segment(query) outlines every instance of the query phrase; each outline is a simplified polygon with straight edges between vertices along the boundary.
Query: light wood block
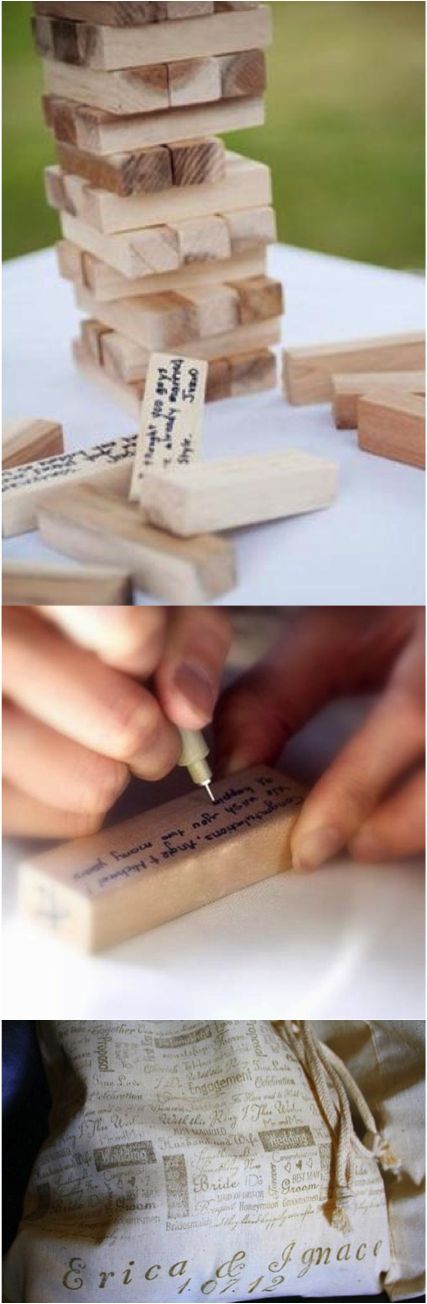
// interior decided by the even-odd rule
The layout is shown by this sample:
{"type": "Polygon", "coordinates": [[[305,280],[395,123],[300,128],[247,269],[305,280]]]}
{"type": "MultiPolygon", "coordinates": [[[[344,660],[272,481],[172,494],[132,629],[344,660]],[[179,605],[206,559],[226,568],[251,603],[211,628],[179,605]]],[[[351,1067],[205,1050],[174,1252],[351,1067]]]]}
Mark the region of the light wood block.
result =
{"type": "Polygon", "coordinates": [[[291,404],[306,404],[327,402],[333,398],[332,377],[344,373],[409,371],[422,369],[425,364],[425,336],[421,331],[406,334],[357,340],[346,343],[338,343],[285,350],[283,356],[283,379],[285,395],[291,404]]]}
{"type": "MultiPolygon", "coordinates": [[[[141,347],[141,365],[143,366],[153,344],[153,335],[148,343],[150,321],[154,322],[155,312],[147,315],[146,306],[149,296],[138,299],[123,300],[98,304],[84,287],[76,287],[76,298],[79,306],[94,317],[96,312],[101,315],[104,324],[141,347]]],[[[232,331],[197,339],[198,356],[206,360],[221,356],[255,349],[272,347],[279,342],[281,334],[281,318],[273,318],[243,326],[235,327],[232,331]]],[[[187,357],[189,349],[194,353],[195,335],[189,331],[187,339],[182,336],[179,345],[180,351],[187,357]]],[[[186,313],[192,306],[186,303],[185,297],[176,295],[179,300],[183,297],[186,313]]],[[[167,331],[167,324],[160,322],[159,330],[167,331]]],[[[173,291],[166,298],[166,304],[172,301],[173,291]]],[[[153,299],[160,300],[163,296],[153,296],[153,299]]],[[[164,316],[168,317],[167,306],[164,316]]],[[[147,373],[141,372],[141,379],[147,373]]]]}
{"type": "Polygon", "coordinates": [[[304,797],[300,788],[282,774],[263,766],[214,782],[215,805],[200,791],[191,790],[187,795],[91,837],[82,838],[22,862],[19,873],[20,912],[54,932],[56,936],[75,943],[89,952],[101,950],[291,868],[290,836],[304,797]]]}
{"type": "Polygon", "coordinates": [[[394,389],[398,388],[414,393],[425,394],[425,371],[399,372],[358,373],[347,375],[332,376],[333,401],[332,408],[335,425],[340,429],[357,429],[358,417],[358,403],[360,398],[377,390],[387,388],[391,385],[394,389]]]}
{"type": "Polygon", "coordinates": [[[47,94],[72,99],[78,103],[103,110],[122,116],[147,113],[167,109],[169,105],[168,76],[166,64],[162,64],[119,72],[111,72],[96,71],[50,60],[42,60],[44,89],[47,94]]]}
{"type": "Polygon", "coordinates": [[[82,562],[121,565],[132,575],[133,583],[145,593],[179,604],[203,604],[231,590],[235,584],[234,554],[230,542],[204,535],[192,540],[177,540],[172,534],[147,526],[138,504],[127,502],[114,496],[86,487],[64,493],[39,509],[38,523],[42,539],[50,546],[82,562]]]}
{"type": "Polygon", "coordinates": [[[221,86],[221,95],[226,99],[237,97],[258,97],[264,94],[266,87],[266,62],[264,50],[258,49],[246,49],[236,53],[228,53],[219,58],[221,86]]]}
{"type": "Polygon", "coordinates": [[[233,254],[237,256],[246,254],[261,246],[265,246],[275,241],[277,237],[276,219],[274,209],[269,206],[261,206],[262,202],[260,197],[258,206],[242,206],[241,210],[228,211],[224,214],[229,233],[233,254]]]}
{"type": "Polygon", "coordinates": [[[267,349],[252,352],[229,357],[228,362],[230,370],[230,393],[231,397],[245,396],[249,393],[259,392],[269,390],[277,387],[277,361],[275,355],[267,349]]]}
{"type": "Polygon", "coordinates": [[[99,302],[140,296],[145,294],[172,289],[179,291],[230,282],[264,275],[266,263],[265,250],[226,260],[196,262],[187,264],[178,271],[130,279],[92,255],[84,252],[70,241],[61,239],[56,245],[59,271],[62,276],[90,290],[99,302]]]}
{"type": "Polygon", "coordinates": [[[204,58],[180,60],[168,65],[169,102],[171,108],[179,108],[190,104],[205,103],[222,99],[221,70],[220,60],[212,56],[204,58]]]}
{"type": "Polygon", "coordinates": [[[204,338],[227,333],[238,327],[240,322],[238,293],[235,288],[224,284],[216,286],[188,287],[180,292],[188,308],[189,332],[189,337],[193,336],[199,340],[204,338]]]}
{"type": "Polygon", "coordinates": [[[91,319],[82,320],[81,328],[82,339],[89,355],[95,363],[101,364],[103,356],[102,346],[104,337],[110,333],[109,328],[102,323],[95,319],[91,319]]]}
{"type": "Polygon", "coordinates": [[[121,118],[57,97],[44,96],[43,103],[46,122],[57,139],[98,155],[110,155],[178,141],[190,140],[207,135],[245,129],[263,124],[265,115],[264,100],[260,97],[219,101],[214,103],[121,118]]]}
{"type": "MultiPolygon", "coordinates": [[[[277,383],[277,365],[275,355],[266,349],[254,353],[239,355],[229,358],[217,358],[209,361],[206,394],[206,402],[211,402],[244,394],[274,388],[277,383]]],[[[116,359],[107,359],[106,351],[111,349],[114,340],[122,342],[123,338],[112,333],[104,338],[104,358],[102,367],[91,361],[80,340],[73,341],[73,353],[76,364],[83,375],[93,383],[101,387],[118,406],[122,408],[138,422],[140,407],[144,392],[145,381],[127,382],[121,378],[121,371],[116,359]]]]}
{"type": "Polygon", "coordinates": [[[93,362],[85,349],[81,339],[75,339],[72,343],[72,352],[74,361],[82,377],[90,382],[99,386],[108,396],[110,400],[123,410],[138,423],[141,403],[144,394],[145,382],[141,381],[131,384],[126,383],[108,374],[104,365],[100,366],[93,362]]]}
{"type": "Polygon", "coordinates": [[[282,286],[280,282],[266,276],[262,275],[240,281],[229,282],[237,293],[239,304],[239,320],[242,325],[274,317],[280,316],[284,310],[284,302],[282,286]]]}
{"type": "Polygon", "coordinates": [[[116,441],[111,440],[93,447],[66,453],[2,472],[3,535],[7,537],[36,529],[37,512],[41,503],[61,490],[93,482],[102,488],[111,487],[117,493],[126,495],[129,490],[136,445],[136,435],[124,437],[116,441]]]}
{"type": "Polygon", "coordinates": [[[92,568],[76,568],[55,564],[33,563],[26,561],[13,561],[7,560],[3,562],[2,583],[2,605],[54,605],[58,604],[73,605],[129,605],[131,600],[130,579],[124,571],[100,566],[92,568]]]}
{"type": "Polygon", "coordinates": [[[179,186],[198,185],[204,183],[216,183],[221,181],[225,178],[226,170],[226,154],[223,142],[214,137],[185,141],[171,142],[168,147],[170,152],[172,169],[173,183],[179,186]]]}
{"type": "Polygon", "coordinates": [[[154,470],[167,471],[173,467],[190,468],[199,455],[202,435],[202,424],[207,376],[207,362],[161,353],[151,353],[148,366],[129,496],[131,500],[139,501],[146,476],[154,470]]]}
{"type": "Polygon", "coordinates": [[[178,241],[180,257],[182,266],[194,263],[217,261],[221,262],[230,258],[232,253],[232,249],[227,224],[223,217],[217,216],[206,216],[175,223],[174,228],[178,241]]]}
{"type": "Polygon", "coordinates": [[[110,157],[91,155],[71,145],[58,142],[57,153],[59,164],[64,171],[80,176],[94,186],[109,191],[122,197],[127,197],[131,195],[169,189],[173,184],[171,157],[167,147],[161,146],[150,148],[134,154],[117,154],[110,157]]]}
{"type": "MultiPolygon", "coordinates": [[[[54,64],[54,55],[60,67],[92,72],[112,71],[163,65],[186,59],[194,59],[236,52],[248,49],[264,49],[270,44],[272,36],[271,15],[267,6],[261,6],[251,12],[240,11],[193,17],[191,23],[170,19],[166,25],[147,24],[140,30],[133,28],[112,29],[107,26],[94,25],[84,21],[61,23],[59,32],[55,17],[50,20],[52,36],[49,50],[45,50],[46,34],[40,37],[41,53],[50,57],[45,61],[54,64]],[[61,50],[60,59],[69,61],[60,64],[54,41],[61,50]]],[[[59,94],[66,94],[58,76],[59,94]]]]}
{"type": "Polygon", "coordinates": [[[56,422],[38,419],[25,418],[20,420],[5,423],[3,427],[2,442],[2,468],[5,470],[57,454],[64,452],[64,438],[62,425],[56,422]]]}
{"type": "Polygon", "coordinates": [[[64,212],[61,216],[61,226],[64,236],[76,242],[80,248],[100,258],[128,278],[149,276],[152,280],[154,273],[163,273],[176,270],[182,266],[178,234],[167,226],[161,226],[134,233],[109,236],[104,236],[64,212]]]}
{"type": "Polygon", "coordinates": [[[271,203],[271,176],[269,167],[227,152],[225,179],[213,184],[205,183],[174,188],[172,204],[170,190],[123,197],[93,187],[78,176],[63,173],[51,165],[46,171],[48,178],[56,177],[59,194],[63,183],[66,199],[62,206],[85,223],[105,234],[135,231],[139,234],[148,227],[162,224],[175,226],[182,221],[203,218],[212,220],[212,214],[223,216],[230,230],[230,240],[236,253],[247,252],[249,247],[260,244],[267,228],[271,240],[272,221],[271,210],[265,207],[271,203]],[[252,227],[250,236],[239,235],[244,225],[252,227]],[[237,210],[235,222],[228,216],[237,210]],[[257,216],[250,215],[257,209],[257,216]]]}
{"type": "Polygon", "coordinates": [[[313,511],[330,506],[337,493],[337,465],[332,461],[293,451],[242,458],[233,458],[218,462],[202,462],[182,471],[174,468],[162,475],[154,471],[144,481],[142,500],[147,519],[160,528],[168,528],[180,537],[189,537],[200,532],[200,521],[209,532],[232,529],[313,511]]]}
{"type": "MultiPolygon", "coordinates": [[[[174,19],[190,18],[210,15],[216,10],[226,6],[214,5],[211,0],[187,0],[187,3],[181,3],[175,0],[171,3],[130,3],[126,0],[117,0],[113,3],[100,3],[75,0],[69,0],[65,3],[35,3],[34,7],[37,14],[44,15],[116,27],[139,27],[149,23],[174,19]]],[[[245,5],[241,7],[256,7],[251,4],[245,5]]]]}
{"type": "Polygon", "coordinates": [[[421,468],[425,468],[425,397],[392,388],[392,378],[389,387],[361,398],[358,405],[358,446],[366,452],[421,468]]]}

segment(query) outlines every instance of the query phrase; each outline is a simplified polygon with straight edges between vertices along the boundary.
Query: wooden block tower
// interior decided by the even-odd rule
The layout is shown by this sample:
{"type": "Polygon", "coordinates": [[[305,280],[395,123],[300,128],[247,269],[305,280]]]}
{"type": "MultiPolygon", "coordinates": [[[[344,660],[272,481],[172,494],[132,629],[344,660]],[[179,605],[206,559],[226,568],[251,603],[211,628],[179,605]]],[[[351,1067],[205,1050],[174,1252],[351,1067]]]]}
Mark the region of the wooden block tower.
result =
{"type": "Polygon", "coordinates": [[[77,302],[86,315],[73,348],[78,367],[103,385],[132,415],[138,415],[151,351],[163,350],[208,360],[208,400],[271,388],[276,382],[276,362],[272,347],[280,341],[281,285],[266,276],[266,248],[276,235],[269,168],[228,151],[217,133],[261,124],[264,116],[265,50],[271,39],[270,6],[241,0],[191,0],[187,3],[129,3],[125,1],[35,3],[34,37],[43,62],[45,120],[55,136],[58,163],[46,170],[47,201],[59,211],[62,237],[57,247],[60,273],[73,282],[77,302]]]}

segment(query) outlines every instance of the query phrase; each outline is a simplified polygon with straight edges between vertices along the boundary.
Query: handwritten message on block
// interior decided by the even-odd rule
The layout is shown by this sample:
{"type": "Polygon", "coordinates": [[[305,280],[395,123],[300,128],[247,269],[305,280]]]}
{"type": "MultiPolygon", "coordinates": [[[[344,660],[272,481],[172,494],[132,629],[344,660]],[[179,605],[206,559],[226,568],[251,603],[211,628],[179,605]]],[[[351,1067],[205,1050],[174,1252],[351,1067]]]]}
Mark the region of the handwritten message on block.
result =
{"type": "Polygon", "coordinates": [[[130,495],[131,499],[143,501],[143,481],[152,468],[159,472],[166,471],[171,467],[185,467],[190,465],[198,458],[201,439],[202,416],[208,369],[207,362],[174,355],[154,353],[151,358],[147,376],[130,495]]]}
{"type": "Polygon", "coordinates": [[[199,790],[191,790],[188,795],[89,838],[71,843],[23,864],[20,874],[20,895],[23,911],[63,935],[91,950],[96,950],[147,930],[290,867],[290,832],[303,798],[300,788],[289,778],[266,767],[260,767],[214,783],[215,806],[199,790]]]}
{"type": "Polygon", "coordinates": [[[37,510],[47,495],[62,489],[71,482],[75,485],[90,483],[107,487],[115,492],[126,494],[128,490],[136,448],[137,436],[133,435],[105,442],[87,449],[73,451],[6,470],[2,475],[3,536],[9,536],[35,529],[37,524],[37,510]]]}

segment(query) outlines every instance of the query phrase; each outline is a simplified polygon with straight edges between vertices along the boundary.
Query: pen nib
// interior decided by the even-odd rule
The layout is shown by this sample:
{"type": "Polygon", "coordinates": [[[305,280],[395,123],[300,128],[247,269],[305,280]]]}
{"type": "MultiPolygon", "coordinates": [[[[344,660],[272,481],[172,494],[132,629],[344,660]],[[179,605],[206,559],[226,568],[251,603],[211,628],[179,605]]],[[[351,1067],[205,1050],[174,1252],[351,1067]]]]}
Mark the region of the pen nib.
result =
{"type": "Polygon", "coordinates": [[[215,804],[215,799],[212,791],[210,785],[209,781],[206,781],[203,786],[206,788],[212,802],[215,804]]]}

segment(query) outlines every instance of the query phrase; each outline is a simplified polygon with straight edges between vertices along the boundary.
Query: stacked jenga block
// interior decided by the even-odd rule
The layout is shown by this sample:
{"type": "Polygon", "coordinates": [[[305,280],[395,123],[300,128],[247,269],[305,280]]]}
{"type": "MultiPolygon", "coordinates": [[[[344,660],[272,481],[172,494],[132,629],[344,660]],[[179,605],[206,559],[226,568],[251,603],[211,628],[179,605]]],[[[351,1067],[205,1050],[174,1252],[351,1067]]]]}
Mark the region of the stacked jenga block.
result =
{"type": "Polygon", "coordinates": [[[265,50],[272,38],[269,5],[191,0],[187,3],[67,3],[36,3],[33,23],[36,46],[43,60],[45,119],[56,141],[57,163],[46,170],[46,199],[59,212],[62,238],[58,246],[59,273],[74,283],[77,303],[88,316],[73,347],[77,364],[131,412],[138,413],[151,351],[173,349],[208,362],[207,399],[214,399],[270,388],[276,383],[275,345],[279,342],[283,299],[281,285],[266,275],[266,250],[277,234],[268,167],[227,151],[217,132],[262,123],[265,82],[265,50]]]}

